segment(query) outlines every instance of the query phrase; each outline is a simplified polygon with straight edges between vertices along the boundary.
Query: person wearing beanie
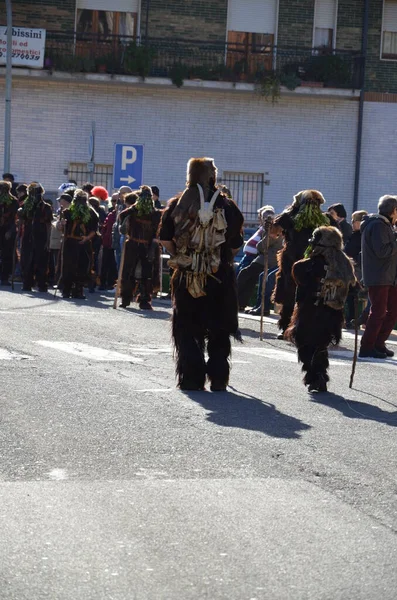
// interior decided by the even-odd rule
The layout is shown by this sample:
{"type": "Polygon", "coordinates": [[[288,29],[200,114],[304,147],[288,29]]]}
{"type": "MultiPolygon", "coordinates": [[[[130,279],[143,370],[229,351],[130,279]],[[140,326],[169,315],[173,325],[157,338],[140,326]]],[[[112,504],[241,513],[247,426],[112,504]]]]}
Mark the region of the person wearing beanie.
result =
{"type": "Polygon", "coordinates": [[[0,254],[1,258],[0,269],[1,286],[11,286],[9,279],[12,272],[13,258],[16,235],[16,216],[18,209],[18,202],[11,192],[11,183],[4,180],[0,182],[0,254]]]}
{"type": "MultiPolygon", "coordinates": [[[[264,270],[266,252],[267,254],[268,274],[277,269],[277,255],[282,247],[282,243],[281,228],[273,225],[275,214],[273,206],[264,206],[259,214],[260,218],[261,226],[259,233],[260,238],[256,246],[257,254],[251,263],[240,271],[237,278],[237,283],[239,306],[240,311],[244,310],[249,301],[259,277],[264,270]],[[269,236],[268,250],[267,247],[267,237],[269,236]]],[[[267,302],[265,308],[265,314],[270,314],[270,297],[267,297],[267,302]]]]}
{"type": "Polygon", "coordinates": [[[73,200],[68,208],[63,211],[61,223],[64,234],[64,241],[62,266],[63,298],[85,299],[83,291],[84,285],[90,281],[92,262],[92,241],[98,229],[98,215],[88,202],[88,194],[81,190],[77,189],[74,194],[73,200]]]}
{"type": "Polygon", "coordinates": [[[344,244],[346,244],[350,238],[353,232],[352,226],[346,221],[347,215],[345,207],[342,203],[338,203],[331,205],[328,209],[328,211],[333,218],[337,222],[337,226],[340,230],[342,234],[343,238],[344,244]]]}
{"type": "Polygon", "coordinates": [[[160,193],[159,188],[156,186],[152,186],[151,188],[154,204],[156,209],[161,209],[163,208],[160,201],[159,197],[160,193]]]}
{"type": "MultiPolygon", "coordinates": [[[[139,289],[137,300],[140,309],[147,310],[152,310],[152,286],[154,251],[154,244],[161,216],[161,211],[155,209],[151,190],[149,186],[141,186],[137,194],[135,203],[120,214],[121,219],[120,232],[127,236],[124,250],[125,254],[124,265],[121,280],[121,294],[122,300],[121,307],[126,308],[130,305],[137,285],[139,289]]],[[[127,194],[126,200],[129,198],[127,194]]]]}
{"type": "Polygon", "coordinates": [[[110,202],[109,195],[106,189],[102,186],[94,186],[91,191],[91,196],[96,198],[99,200],[100,206],[104,208],[106,212],[107,213],[110,207],[110,202]]]}
{"type": "Polygon", "coordinates": [[[21,244],[21,267],[23,284],[22,291],[32,291],[32,287],[36,284],[40,293],[48,291],[47,281],[49,254],[49,248],[52,218],[53,218],[52,208],[48,203],[44,201],[44,188],[39,182],[33,182],[28,185],[27,192],[27,197],[23,205],[18,211],[19,222],[23,226],[23,230],[21,244]]]}

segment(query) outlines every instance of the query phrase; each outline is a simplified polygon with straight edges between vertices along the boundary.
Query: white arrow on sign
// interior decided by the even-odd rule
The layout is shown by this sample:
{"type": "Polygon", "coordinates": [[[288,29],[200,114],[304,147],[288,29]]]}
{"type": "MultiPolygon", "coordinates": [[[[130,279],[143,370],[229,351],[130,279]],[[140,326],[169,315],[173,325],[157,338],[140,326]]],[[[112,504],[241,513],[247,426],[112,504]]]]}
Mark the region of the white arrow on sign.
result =
{"type": "Polygon", "coordinates": [[[128,184],[132,183],[136,181],[136,179],[130,176],[129,176],[125,178],[120,178],[120,181],[123,181],[128,183],[128,184]]]}

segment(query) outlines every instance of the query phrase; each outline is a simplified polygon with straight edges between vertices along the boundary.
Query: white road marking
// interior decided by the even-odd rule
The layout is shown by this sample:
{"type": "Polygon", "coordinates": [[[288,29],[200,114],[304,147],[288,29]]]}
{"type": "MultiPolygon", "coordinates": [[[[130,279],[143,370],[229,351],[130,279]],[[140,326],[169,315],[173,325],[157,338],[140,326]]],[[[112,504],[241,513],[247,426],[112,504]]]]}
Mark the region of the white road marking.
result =
{"type": "Polygon", "coordinates": [[[297,363],[297,356],[294,352],[275,349],[274,348],[258,347],[247,348],[241,347],[234,347],[233,350],[235,352],[240,352],[246,354],[258,356],[271,359],[284,361],[297,363]]]}
{"type": "Polygon", "coordinates": [[[71,342],[62,342],[40,341],[35,342],[42,346],[82,357],[87,359],[104,362],[119,362],[142,363],[144,359],[102,348],[94,347],[83,343],[71,342]]]}
{"type": "Polygon", "coordinates": [[[15,352],[0,348],[0,360],[32,360],[33,357],[31,356],[20,354],[15,352]]]}
{"type": "Polygon", "coordinates": [[[60,468],[56,468],[54,469],[53,469],[48,473],[47,474],[51,480],[58,481],[60,481],[68,479],[67,471],[64,469],[60,468]]]}
{"type": "Polygon", "coordinates": [[[170,392],[175,391],[174,389],[170,388],[155,388],[151,389],[141,389],[133,390],[134,392],[149,393],[153,393],[170,392]]]}

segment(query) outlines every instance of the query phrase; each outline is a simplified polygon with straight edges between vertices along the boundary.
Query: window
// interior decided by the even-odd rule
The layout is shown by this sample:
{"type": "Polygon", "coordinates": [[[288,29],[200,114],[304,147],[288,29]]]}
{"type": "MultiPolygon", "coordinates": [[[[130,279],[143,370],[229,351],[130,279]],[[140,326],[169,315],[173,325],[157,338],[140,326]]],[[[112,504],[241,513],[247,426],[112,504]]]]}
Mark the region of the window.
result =
{"type": "Polygon", "coordinates": [[[102,40],[109,40],[114,36],[135,37],[136,33],[137,15],[134,13],[106,11],[101,10],[77,9],[76,33],[81,34],[88,34],[95,35],[102,40]]]}
{"type": "Polygon", "coordinates": [[[382,50],[381,57],[385,59],[392,59],[397,60],[397,0],[385,0],[383,13],[382,50]]]}
{"type": "Polygon", "coordinates": [[[83,185],[84,183],[89,181],[106,188],[108,192],[112,189],[113,183],[112,184],[113,169],[113,165],[101,164],[95,164],[94,168],[94,172],[89,171],[86,163],[69,163],[68,174],[68,178],[77,181],[77,185],[83,185]]]}
{"type": "Polygon", "coordinates": [[[227,66],[232,69],[239,75],[254,74],[259,71],[272,69],[273,57],[273,49],[277,26],[277,0],[228,0],[228,43],[227,66]]]}
{"type": "Polygon", "coordinates": [[[264,186],[265,182],[263,173],[249,173],[224,171],[221,183],[227,186],[230,190],[233,198],[242,212],[247,222],[257,222],[257,211],[263,204],[264,186]]]}
{"type": "Polygon", "coordinates": [[[313,48],[327,50],[331,50],[335,47],[337,12],[337,0],[316,0],[315,5],[314,21],[313,44],[313,48]]]}

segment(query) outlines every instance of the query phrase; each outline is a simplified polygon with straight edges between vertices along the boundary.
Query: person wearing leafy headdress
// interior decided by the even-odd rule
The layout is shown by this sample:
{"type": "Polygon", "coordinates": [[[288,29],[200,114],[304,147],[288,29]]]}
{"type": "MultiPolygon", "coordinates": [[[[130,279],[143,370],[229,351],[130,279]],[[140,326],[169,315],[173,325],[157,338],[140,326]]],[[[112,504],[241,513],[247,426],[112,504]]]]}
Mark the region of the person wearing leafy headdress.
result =
{"type": "Polygon", "coordinates": [[[11,192],[11,183],[7,181],[0,181],[0,257],[1,261],[0,268],[0,275],[1,285],[6,286],[11,286],[9,279],[12,271],[13,255],[15,243],[16,231],[16,216],[18,209],[18,202],[11,192]]]}
{"type": "Polygon", "coordinates": [[[97,232],[99,219],[98,215],[89,203],[87,193],[80,189],[75,189],[70,207],[64,210],[60,224],[64,232],[64,238],[62,254],[62,268],[63,298],[86,299],[83,292],[84,286],[89,282],[91,273],[93,249],[92,248],[92,240],[97,232]]]}
{"type": "Polygon", "coordinates": [[[348,293],[358,293],[359,287],[354,272],[353,263],[343,251],[343,238],[341,233],[335,226],[322,226],[315,229],[307,251],[307,258],[297,261],[292,268],[292,276],[296,285],[296,302],[290,325],[284,336],[296,345],[299,359],[304,373],[304,382],[310,392],[326,392],[329,379],[327,371],[329,365],[328,356],[328,345],[336,345],[340,342],[344,317],[344,307],[348,293]]]}
{"type": "Polygon", "coordinates": [[[322,213],[320,206],[326,202],[322,193],[316,190],[308,189],[300,192],[294,196],[292,205],[288,207],[279,215],[275,218],[274,223],[282,228],[284,236],[284,245],[278,257],[279,267],[276,279],[276,285],[273,297],[274,302],[282,305],[278,325],[281,332],[278,337],[283,340],[284,333],[289,326],[294,307],[296,286],[291,273],[293,265],[296,261],[302,259],[307,248],[313,232],[316,227],[329,225],[329,219],[322,213]]]}
{"type": "Polygon", "coordinates": [[[45,192],[43,186],[37,182],[33,182],[28,185],[27,192],[27,196],[22,206],[18,211],[18,218],[22,227],[21,246],[21,267],[23,284],[22,291],[32,291],[32,287],[36,284],[40,292],[48,292],[47,280],[49,259],[49,246],[53,213],[51,205],[44,201],[44,195],[45,192]]]}
{"type": "Polygon", "coordinates": [[[131,206],[120,213],[119,217],[121,234],[126,235],[124,254],[124,262],[121,280],[121,294],[122,300],[121,307],[127,308],[132,301],[135,289],[138,283],[139,291],[137,299],[140,308],[144,310],[152,310],[153,276],[153,263],[155,255],[156,236],[161,216],[161,211],[155,208],[151,188],[143,184],[138,192],[129,194],[124,199],[129,202],[134,202],[131,206]]]}

